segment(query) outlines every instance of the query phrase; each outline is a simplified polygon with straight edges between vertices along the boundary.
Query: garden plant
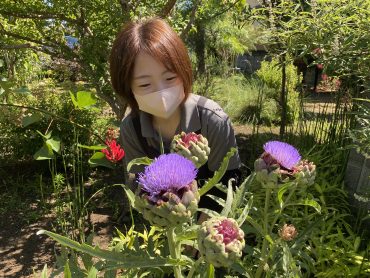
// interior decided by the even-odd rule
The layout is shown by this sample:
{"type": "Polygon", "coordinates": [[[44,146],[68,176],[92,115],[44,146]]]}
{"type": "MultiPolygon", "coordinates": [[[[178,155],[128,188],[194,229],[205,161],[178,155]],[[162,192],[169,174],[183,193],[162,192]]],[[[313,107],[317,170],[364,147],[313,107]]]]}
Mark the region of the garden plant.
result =
{"type": "Polygon", "coordinates": [[[53,277],[59,275],[66,277],[364,277],[370,276],[370,191],[366,176],[362,175],[363,186],[353,193],[346,181],[355,179],[355,173],[348,173],[350,153],[355,152],[368,160],[370,147],[369,135],[370,1],[345,0],[261,1],[230,0],[88,1],[20,1],[3,0],[0,9],[0,236],[0,276],[21,277],[53,277]],[[220,181],[235,150],[231,149],[214,175],[201,186],[195,180],[198,169],[208,161],[209,150],[207,138],[194,134],[177,133],[171,144],[172,152],[152,160],[144,157],[124,164],[125,152],[120,145],[119,122],[128,111],[127,104],[113,93],[108,72],[108,54],[115,35],[125,22],[152,16],[164,18],[177,31],[188,47],[194,71],[193,92],[217,101],[229,116],[235,128],[243,178],[238,188],[220,181]],[[108,243],[102,247],[95,236],[103,230],[91,220],[98,211],[107,211],[113,231],[107,233],[108,243]],[[127,172],[137,163],[146,167],[138,177],[136,187],[130,186],[127,172]],[[197,207],[201,198],[214,200],[223,208],[218,211],[197,207]],[[207,194],[213,186],[225,192],[225,199],[207,194]],[[25,231],[24,226],[34,229],[22,239],[17,240],[25,231]],[[33,254],[21,253],[34,242],[33,254]],[[51,238],[55,249],[43,246],[51,238]],[[47,252],[52,259],[47,260],[39,255],[47,252]],[[201,214],[208,216],[204,222],[198,221],[201,214]]]}

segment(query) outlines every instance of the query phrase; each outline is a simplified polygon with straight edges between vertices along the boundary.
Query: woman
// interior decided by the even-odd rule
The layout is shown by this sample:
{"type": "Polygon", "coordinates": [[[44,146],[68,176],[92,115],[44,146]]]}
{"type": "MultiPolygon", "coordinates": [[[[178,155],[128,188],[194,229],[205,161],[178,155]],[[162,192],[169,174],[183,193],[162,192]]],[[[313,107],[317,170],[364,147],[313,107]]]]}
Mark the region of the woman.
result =
{"type": "MultiPolygon", "coordinates": [[[[219,167],[225,155],[232,147],[236,147],[234,132],[228,117],[218,104],[211,100],[191,93],[192,81],[192,75],[191,64],[186,47],[180,38],[166,22],[157,18],[144,21],[129,23],[120,31],[113,45],[110,58],[110,69],[112,84],[116,93],[128,102],[131,109],[130,114],[124,118],[120,126],[122,142],[126,154],[125,158],[127,163],[133,159],[146,156],[153,158],[160,154],[160,143],[162,139],[165,152],[169,152],[170,144],[173,137],[182,131],[199,133],[208,139],[211,150],[207,164],[201,167],[197,177],[198,181],[211,177],[219,167]]],[[[237,152],[230,160],[228,170],[223,179],[225,183],[231,178],[238,180],[240,176],[240,160],[237,152]]],[[[200,206],[215,208],[211,200],[202,198],[200,206]]],[[[135,166],[131,168],[131,173],[137,174],[142,171],[143,167],[135,166]]],[[[218,189],[213,189],[210,194],[222,196],[218,189]]]]}

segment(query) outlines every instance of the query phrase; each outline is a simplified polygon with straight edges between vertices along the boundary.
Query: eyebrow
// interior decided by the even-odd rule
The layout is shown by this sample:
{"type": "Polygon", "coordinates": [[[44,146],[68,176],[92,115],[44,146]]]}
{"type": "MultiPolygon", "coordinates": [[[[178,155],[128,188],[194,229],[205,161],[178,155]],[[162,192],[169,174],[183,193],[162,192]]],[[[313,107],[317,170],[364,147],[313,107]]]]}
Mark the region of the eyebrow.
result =
{"type": "MultiPolygon", "coordinates": [[[[141,76],[134,77],[134,80],[146,78],[150,78],[152,76],[148,75],[139,75],[141,76]]],[[[163,72],[162,75],[166,74],[167,73],[174,73],[171,71],[167,70],[163,72]]]]}
{"type": "Polygon", "coordinates": [[[135,77],[134,80],[146,78],[149,78],[151,76],[149,75],[140,75],[142,76],[135,77]]]}

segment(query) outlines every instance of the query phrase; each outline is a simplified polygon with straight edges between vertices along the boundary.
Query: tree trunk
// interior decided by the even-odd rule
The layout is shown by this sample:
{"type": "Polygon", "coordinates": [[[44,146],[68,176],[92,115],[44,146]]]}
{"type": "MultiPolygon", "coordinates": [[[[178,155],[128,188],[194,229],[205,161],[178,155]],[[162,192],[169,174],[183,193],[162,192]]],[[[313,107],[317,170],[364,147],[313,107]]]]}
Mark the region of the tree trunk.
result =
{"type": "Polygon", "coordinates": [[[282,78],[281,93],[280,97],[281,107],[281,114],[280,133],[280,139],[284,139],[283,138],[285,134],[286,125],[287,117],[287,101],[286,82],[286,70],[285,59],[285,55],[284,53],[281,57],[282,71],[282,78]]]}
{"type": "Polygon", "coordinates": [[[197,30],[195,42],[195,49],[197,60],[197,75],[204,75],[205,71],[206,71],[205,66],[205,32],[204,23],[200,21],[197,21],[196,24],[197,30]]]}

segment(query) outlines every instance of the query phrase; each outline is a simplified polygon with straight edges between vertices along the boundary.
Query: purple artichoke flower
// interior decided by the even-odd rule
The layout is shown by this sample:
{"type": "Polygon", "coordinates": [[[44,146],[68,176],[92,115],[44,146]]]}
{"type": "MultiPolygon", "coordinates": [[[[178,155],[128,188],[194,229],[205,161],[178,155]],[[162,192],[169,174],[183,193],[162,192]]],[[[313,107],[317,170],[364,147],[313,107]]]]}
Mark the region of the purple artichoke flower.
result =
{"type": "Polygon", "coordinates": [[[255,162],[256,179],[266,187],[274,187],[278,184],[287,180],[295,179],[297,183],[308,185],[313,184],[316,174],[316,167],[313,163],[306,160],[302,160],[298,150],[291,145],[280,141],[268,141],[263,147],[265,152],[255,162]]]}
{"type": "Polygon", "coordinates": [[[256,179],[265,187],[274,187],[282,180],[289,176],[293,171],[294,166],[298,164],[301,159],[299,152],[292,146],[286,143],[278,141],[268,141],[263,147],[265,152],[255,162],[256,179]]]}
{"type": "Polygon", "coordinates": [[[265,152],[262,156],[267,164],[277,164],[281,167],[290,170],[302,159],[297,149],[291,145],[284,142],[276,141],[270,141],[265,143],[263,147],[265,152]]]}
{"type": "Polygon", "coordinates": [[[145,168],[144,173],[139,174],[138,182],[139,186],[139,191],[136,197],[135,205],[138,210],[143,213],[143,216],[154,225],[161,226],[177,225],[188,221],[195,212],[199,201],[199,195],[195,178],[197,174],[197,170],[194,164],[189,160],[177,154],[163,154],[154,160],[154,162],[145,168]]]}
{"type": "Polygon", "coordinates": [[[138,183],[142,186],[142,190],[148,194],[148,197],[154,201],[166,192],[177,192],[192,183],[192,181],[196,178],[197,170],[191,161],[177,154],[164,154],[155,159],[155,161],[144,169],[144,173],[139,173],[138,183]]]}

